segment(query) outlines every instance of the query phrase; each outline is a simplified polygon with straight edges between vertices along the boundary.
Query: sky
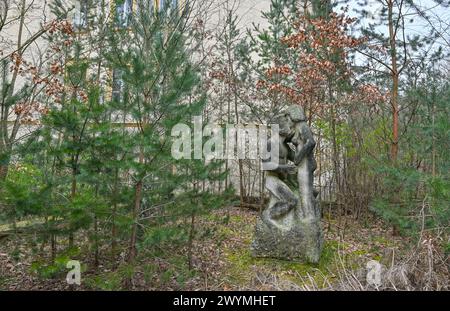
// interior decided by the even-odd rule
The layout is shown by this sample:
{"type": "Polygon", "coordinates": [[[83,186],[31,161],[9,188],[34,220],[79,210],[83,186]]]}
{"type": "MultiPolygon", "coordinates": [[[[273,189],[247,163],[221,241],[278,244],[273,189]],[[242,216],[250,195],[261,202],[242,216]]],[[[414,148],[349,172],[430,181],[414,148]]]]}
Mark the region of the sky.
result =
{"type": "MultiPolygon", "coordinates": [[[[430,20],[436,28],[442,35],[444,38],[437,39],[441,45],[447,45],[450,41],[450,5],[445,6],[437,5],[435,1],[431,0],[413,0],[414,4],[421,9],[424,13],[430,17],[430,20]]],[[[420,17],[414,9],[409,8],[403,12],[405,16],[406,24],[406,35],[426,35],[429,33],[430,23],[420,17]],[[408,21],[412,18],[413,22],[408,21]]],[[[365,9],[371,13],[375,18],[380,14],[381,6],[377,0],[368,0],[365,9]]],[[[349,0],[349,15],[357,17],[357,13],[353,10],[360,8],[357,3],[363,3],[365,0],[349,0]]],[[[380,27],[378,31],[386,31],[387,29],[380,27]]],[[[450,3],[450,0],[443,0],[448,4],[450,3]]],[[[367,23],[363,19],[362,24],[367,23]]]]}
{"type": "MultiPolygon", "coordinates": [[[[414,4],[418,6],[423,11],[430,16],[434,26],[442,33],[445,39],[439,39],[440,44],[444,45],[450,43],[450,5],[445,7],[437,5],[433,0],[413,0],[414,4]],[[442,22],[437,22],[439,18],[442,22]]],[[[271,0],[236,0],[236,5],[240,7],[238,11],[240,16],[239,25],[243,28],[251,27],[252,22],[264,24],[264,21],[261,16],[261,12],[269,9],[271,0]]],[[[408,18],[415,18],[412,23],[407,22],[406,34],[410,35],[414,35],[418,34],[425,35],[429,32],[429,23],[418,16],[414,10],[409,9],[404,12],[408,18]]],[[[347,0],[349,8],[348,14],[353,17],[358,17],[358,14],[353,11],[360,8],[359,3],[367,2],[365,9],[371,13],[375,18],[379,15],[381,8],[378,0],[347,0]]],[[[380,26],[379,31],[383,32],[387,30],[380,26]]],[[[450,0],[442,0],[449,5],[450,0]]],[[[363,25],[366,22],[362,21],[363,25]]],[[[342,0],[337,3],[345,1],[342,0]]]]}
{"type": "MultiPolygon", "coordinates": [[[[430,18],[429,22],[419,16],[415,9],[404,7],[407,8],[403,12],[405,16],[405,32],[406,36],[411,36],[418,35],[427,36],[431,28],[430,21],[434,28],[442,35],[434,43],[431,50],[436,50],[441,46],[448,54],[450,51],[450,0],[441,0],[447,3],[447,6],[438,5],[434,0],[412,0],[416,6],[430,18]]],[[[238,7],[237,11],[239,16],[238,24],[242,29],[251,28],[253,22],[262,26],[266,25],[260,12],[269,10],[271,0],[231,0],[234,5],[238,7]]],[[[338,3],[336,8],[338,12],[342,6],[348,6],[349,9],[347,14],[353,17],[361,17],[354,10],[363,8],[359,4],[365,3],[364,8],[371,14],[368,18],[360,20],[362,26],[366,26],[371,22],[370,17],[371,16],[376,20],[380,13],[381,9],[380,0],[331,0],[338,3]]],[[[377,27],[378,32],[388,34],[388,29],[386,25],[377,27]]],[[[363,55],[356,55],[356,64],[363,60],[363,55]]],[[[241,31],[241,35],[245,35],[245,31],[241,31]]],[[[359,36],[357,31],[354,36],[359,36]]]]}

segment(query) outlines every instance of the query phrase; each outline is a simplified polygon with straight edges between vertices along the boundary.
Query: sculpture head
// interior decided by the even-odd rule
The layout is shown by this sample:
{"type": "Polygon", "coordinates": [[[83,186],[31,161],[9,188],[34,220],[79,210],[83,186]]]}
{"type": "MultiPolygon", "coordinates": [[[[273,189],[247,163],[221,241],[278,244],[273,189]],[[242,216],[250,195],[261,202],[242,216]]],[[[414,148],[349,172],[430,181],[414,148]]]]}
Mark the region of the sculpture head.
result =
{"type": "Polygon", "coordinates": [[[304,111],[302,107],[297,105],[293,105],[286,108],[280,115],[276,116],[276,122],[279,126],[279,136],[283,138],[292,138],[296,132],[295,128],[298,123],[306,121],[306,117],[304,111]]]}
{"type": "Polygon", "coordinates": [[[284,138],[288,137],[292,135],[292,129],[294,124],[291,119],[287,113],[282,113],[276,117],[276,122],[279,126],[279,136],[283,138],[284,138]]]}
{"type": "Polygon", "coordinates": [[[301,106],[297,105],[291,105],[286,109],[286,113],[287,113],[292,121],[292,122],[296,123],[306,121],[306,118],[304,110],[301,106]]]}

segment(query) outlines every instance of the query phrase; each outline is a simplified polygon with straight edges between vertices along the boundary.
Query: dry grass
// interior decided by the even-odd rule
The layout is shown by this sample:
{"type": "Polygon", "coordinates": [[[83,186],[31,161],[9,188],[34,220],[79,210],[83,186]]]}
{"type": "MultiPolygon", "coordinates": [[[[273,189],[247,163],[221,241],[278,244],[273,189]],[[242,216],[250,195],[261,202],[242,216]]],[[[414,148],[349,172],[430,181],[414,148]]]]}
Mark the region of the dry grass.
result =
{"type": "MultiPolygon", "coordinates": [[[[133,289],[148,290],[248,290],[305,291],[332,290],[345,291],[388,290],[393,291],[412,290],[449,290],[449,260],[442,250],[443,234],[430,234],[423,230],[419,240],[413,244],[411,240],[392,236],[388,227],[371,220],[369,228],[351,219],[347,223],[345,238],[339,231],[335,220],[328,218],[329,226],[325,233],[326,243],[321,264],[316,266],[270,259],[255,259],[250,256],[249,249],[253,234],[256,212],[243,209],[232,208],[219,211],[215,214],[199,220],[197,238],[194,243],[193,270],[187,270],[186,250],[174,248],[156,255],[142,251],[139,262],[134,269],[133,289]],[[383,264],[382,275],[382,285],[376,288],[367,283],[367,262],[371,260],[377,260],[383,264]],[[222,222],[228,216],[230,222],[222,222]]],[[[33,257],[29,246],[24,239],[10,237],[0,244],[0,289],[13,290],[17,289],[60,290],[74,289],[67,286],[63,277],[49,280],[40,278],[30,270],[33,257]],[[19,252],[15,260],[11,254],[16,247],[19,252]]],[[[90,267],[83,276],[85,280],[79,290],[88,289],[123,289],[120,284],[121,272],[116,263],[108,259],[106,249],[100,267],[90,267]]],[[[90,258],[82,258],[84,263],[90,266],[90,258]]]]}

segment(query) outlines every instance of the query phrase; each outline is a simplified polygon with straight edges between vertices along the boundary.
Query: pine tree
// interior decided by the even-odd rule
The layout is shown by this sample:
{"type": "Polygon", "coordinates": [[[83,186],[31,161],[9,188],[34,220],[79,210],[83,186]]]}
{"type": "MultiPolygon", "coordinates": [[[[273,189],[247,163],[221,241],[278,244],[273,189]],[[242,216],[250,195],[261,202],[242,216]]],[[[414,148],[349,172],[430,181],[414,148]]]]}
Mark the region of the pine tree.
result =
{"type": "MultiPolygon", "coordinates": [[[[127,258],[129,264],[133,264],[136,259],[138,246],[143,242],[148,245],[165,244],[170,241],[188,242],[191,250],[194,235],[195,217],[220,206],[223,200],[203,189],[201,185],[206,181],[210,183],[217,179],[225,179],[224,174],[215,173],[222,163],[214,161],[208,164],[201,160],[174,159],[171,153],[171,130],[178,123],[191,124],[193,116],[201,115],[205,104],[205,96],[201,92],[199,75],[189,59],[189,47],[186,43],[185,35],[187,30],[185,20],[177,15],[175,11],[164,10],[158,13],[143,9],[132,16],[129,28],[111,31],[110,42],[110,49],[106,55],[114,71],[119,72],[123,87],[120,95],[116,99],[116,113],[137,126],[127,132],[128,152],[133,155],[121,160],[130,177],[129,187],[133,194],[129,215],[130,227],[127,258]],[[177,220],[189,217],[189,225],[181,225],[177,220]]],[[[192,255],[188,255],[189,262],[192,255]]]]}

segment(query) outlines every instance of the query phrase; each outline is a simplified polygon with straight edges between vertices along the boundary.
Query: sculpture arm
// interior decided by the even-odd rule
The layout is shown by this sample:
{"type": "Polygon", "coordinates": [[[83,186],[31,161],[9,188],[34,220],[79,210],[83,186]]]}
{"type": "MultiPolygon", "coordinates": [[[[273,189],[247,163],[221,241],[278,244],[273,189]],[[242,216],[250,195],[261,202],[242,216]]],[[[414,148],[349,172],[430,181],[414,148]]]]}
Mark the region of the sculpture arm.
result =
{"type": "Polygon", "coordinates": [[[296,166],[288,164],[280,164],[275,162],[267,161],[263,161],[263,170],[266,171],[271,171],[276,173],[289,174],[295,174],[297,169],[296,166]]]}
{"type": "Polygon", "coordinates": [[[286,164],[282,164],[284,165],[279,165],[277,169],[277,172],[287,174],[295,174],[297,170],[297,167],[294,165],[286,164]]]}
{"type": "Polygon", "coordinates": [[[301,134],[303,141],[304,139],[304,144],[302,148],[296,152],[295,159],[295,164],[298,165],[307,155],[311,154],[314,149],[316,145],[312,132],[306,124],[301,125],[301,134]]]}

